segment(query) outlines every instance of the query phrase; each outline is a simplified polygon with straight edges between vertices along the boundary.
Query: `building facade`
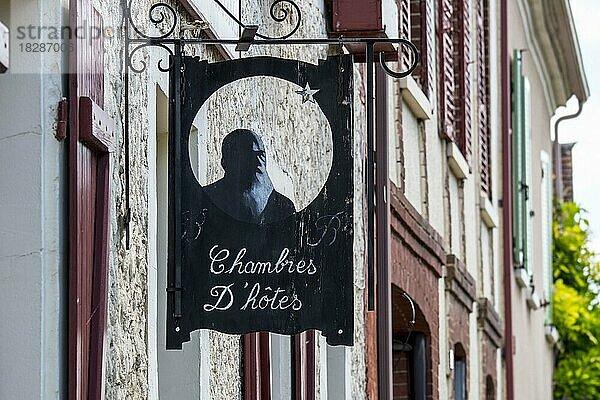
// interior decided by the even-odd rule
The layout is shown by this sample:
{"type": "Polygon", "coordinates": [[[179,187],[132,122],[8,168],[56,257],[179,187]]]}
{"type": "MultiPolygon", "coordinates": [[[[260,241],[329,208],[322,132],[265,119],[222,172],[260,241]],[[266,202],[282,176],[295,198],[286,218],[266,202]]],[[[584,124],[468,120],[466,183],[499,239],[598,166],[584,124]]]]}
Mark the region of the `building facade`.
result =
{"type": "MultiPolygon", "coordinates": [[[[568,0],[382,0],[377,2],[338,0],[283,1],[239,0],[181,0],[152,8],[153,1],[133,1],[130,22],[122,3],[111,0],[0,0],[0,22],[9,28],[10,62],[0,61],[8,70],[0,76],[0,190],[1,194],[0,305],[5,322],[1,329],[0,398],[62,399],[298,399],[487,399],[551,399],[556,337],[551,318],[551,232],[553,151],[551,117],[574,94],[582,105],[589,96],[568,0]],[[169,99],[168,51],[157,46],[125,47],[125,34],[169,35],[171,26],[178,37],[238,38],[242,31],[234,19],[259,27],[258,33],[281,37],[300,24],[293,38],[398,37],[410,39],[420,51],[420,63],[411,76],[395,80],[377,66],[375,79],[376,131],[388,140],[386,204],[389,208],[389,283],[387,299],[390,313],[367,310],[368,192],[365,183],[367,148],[367,73],[361,46],[318,45],[254,46],[241,53],[231,44],[184,46],[184,54],[213,62],[264,55],[316,63],[332,54],[354,53],[354,347],[328,346],[317,330],[292,337],[266,333],[237,336],[206,330],[195,331],[180,351],[166,350],[168,157],[169,99]],[[32,51],[45,41],[59,44],[58,51],[32,51]],[[274,20],[284,9],[290,12],[281,22],[274,20]],[[74,34],[79,27],[90,34],[85,37],[74,34]]],[[[217,92],[197,114],[190,132],[190,157],[197,180],[206,186],[222,176],[220,147],[224,134],[240,126],[260,133],[266,149],[274,187],[303,187],[286,195],[302,208],[320,189],[329,164],[328,122],[316,106],[299,109],[290,83],[258,76],[217,92]]],[[[402,71],[412,64],[408,51],[384,47],[389,68],[402,71]]]]}

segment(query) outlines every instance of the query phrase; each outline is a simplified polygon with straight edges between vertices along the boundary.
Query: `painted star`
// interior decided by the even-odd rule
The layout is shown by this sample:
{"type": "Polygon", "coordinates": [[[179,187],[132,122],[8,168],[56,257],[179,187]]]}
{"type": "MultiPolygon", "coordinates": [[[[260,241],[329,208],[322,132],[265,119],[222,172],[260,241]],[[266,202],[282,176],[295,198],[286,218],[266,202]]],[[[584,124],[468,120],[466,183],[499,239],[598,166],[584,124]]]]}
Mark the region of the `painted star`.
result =
{"type": "Polygon", "coordinates": [[[313,103],[315,103],[316,102],[313,96],[321,89],[311,89],[309,83],[307,83],[304,89],[296,91],[296,93],[302,95],[302,102],[303,104],[309,101],[313,103]]]}

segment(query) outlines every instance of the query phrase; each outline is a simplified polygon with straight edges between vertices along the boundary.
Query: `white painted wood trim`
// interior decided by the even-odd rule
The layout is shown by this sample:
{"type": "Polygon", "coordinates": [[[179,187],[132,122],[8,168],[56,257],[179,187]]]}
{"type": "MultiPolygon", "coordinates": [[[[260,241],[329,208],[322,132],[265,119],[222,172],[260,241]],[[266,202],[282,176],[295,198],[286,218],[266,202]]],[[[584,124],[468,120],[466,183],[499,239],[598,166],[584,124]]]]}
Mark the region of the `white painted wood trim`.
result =
{"type": "Polygon", "coordinates": [[[551,325],[546,325],[545,328],[545,335],[546,339],[550,344],[554,346],[555,345],[559,342],[560,336],[555,326],[551,325]]]}
{"type": "Polygon", "coordinates": [[[533,294],[531,289],[528,289],[527,292],[526,302],[529,309],[534,310],[535,310],[539,309],[540,305],[540,300],[538,295],[537,292],[533,292],[533,294]]]}
{"type": "Polygon", "coordinates": [[[527,272],[525,268],[519,268],[515,269],[515,278],[517,283],[519,287],[523,288],[527,288],[529,287],[530,277],[529,273],[527,272]]]}
{"type": "Polygon", "coordinates": [[[449,167],[456,178],[462,180],[467,178],[471,173],[470,168],[466,160],[457,145],[453,142],[447,142],[446,153],[448,160],[449,167]]]}
{"type": "Polygon", "coordinates": [[[431,103],[412,76],[399,79],[400,88],[402,89],[402,97],[409,108],[418,119],[425,120],[431,119],[433,114],[431,103]]]}
{"type": "Polygon", "coordinates": [[[481,194],[480,199],[480,207],[481,217],[486,226],[491,229],[498,227],[499,223],[499,219],[497,211],[493,206],[486,194],[481,194]]]}

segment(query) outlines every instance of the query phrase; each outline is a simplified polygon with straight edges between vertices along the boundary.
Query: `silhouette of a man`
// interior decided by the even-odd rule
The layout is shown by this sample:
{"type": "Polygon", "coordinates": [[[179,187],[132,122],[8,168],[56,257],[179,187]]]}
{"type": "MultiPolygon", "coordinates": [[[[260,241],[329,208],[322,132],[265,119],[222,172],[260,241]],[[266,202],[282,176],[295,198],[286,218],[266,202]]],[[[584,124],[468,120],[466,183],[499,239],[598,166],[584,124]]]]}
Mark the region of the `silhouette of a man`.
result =
{"type": "Polygon", "coordinates": [[[236,129],[225,137],[222,144],[222,156],[221,163],[226,175],[221,179],[205,188],[206,193],[219,208],[230,216],[240,221],[259,224],[275,222],[283,219],[295,213],[296,211],[292,201],[274,189],[266,168],[266,154],[263,142],[254,132],[244,129],[236,129]]]}

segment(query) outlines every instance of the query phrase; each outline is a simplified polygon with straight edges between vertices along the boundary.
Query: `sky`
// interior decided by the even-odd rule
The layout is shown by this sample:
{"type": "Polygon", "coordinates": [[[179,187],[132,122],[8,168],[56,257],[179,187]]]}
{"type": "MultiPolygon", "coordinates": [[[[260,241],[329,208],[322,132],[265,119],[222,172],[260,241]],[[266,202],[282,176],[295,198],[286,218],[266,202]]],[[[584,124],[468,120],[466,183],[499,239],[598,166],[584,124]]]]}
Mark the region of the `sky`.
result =
{"type": "MultiPolygon", "coordinates": [[[[574,200],[589,212],[586,216],[590,221],[592,234],[592,248],[600,255],[600,0],[570,0],[590,91],[590,97],[584,105],[582,113],[578,118],[561,122],[559,129],[559,141],[563,143],[576,142],[573,152],[574,186],[574,200]]],[[[558,109],[557,115],[576,112],[578,102],[574,99],[567,104],[567,108],[558,109]]]]}

